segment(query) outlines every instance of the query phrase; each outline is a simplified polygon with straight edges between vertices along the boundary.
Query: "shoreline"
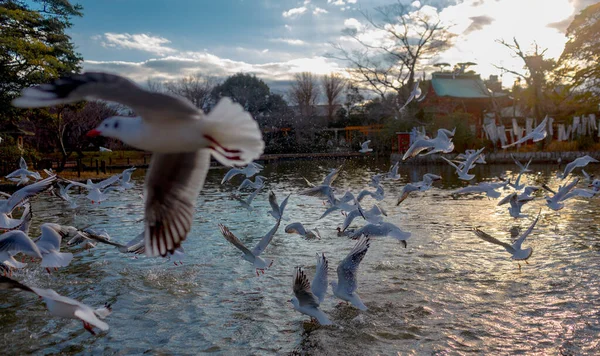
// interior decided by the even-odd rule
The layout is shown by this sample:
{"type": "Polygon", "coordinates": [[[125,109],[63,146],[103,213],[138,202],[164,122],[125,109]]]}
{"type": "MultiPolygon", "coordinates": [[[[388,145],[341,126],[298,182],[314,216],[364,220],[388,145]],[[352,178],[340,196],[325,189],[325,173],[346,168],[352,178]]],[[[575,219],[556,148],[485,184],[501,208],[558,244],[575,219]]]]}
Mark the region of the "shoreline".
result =
{"type": "MultiPolygon", "coordinates": [[[[484,153],[486,163],[491,164],[498,163],[502,164],[507,163],[514,163],[511,154],[518,160],[522,162],[526,162],[531,158],[533,164],[557,164],[560,158],[561,164],[565,164],[585,155],[588,155],[596,159],[600,160],[600,151],[576,151],[554,152],[521,152],[499,151],[498,152],[484,153]]],[[[422,165],[433,164],[448,164],[441,158],[442,154],[435,154],[424,156],[419,156],[402,161],[403,154],[396,153],[392,153],[390,157],[392,165],[398,161],[401,165],[416,164],[422,165]]],[[[451,153],[442,155],[449,159],[453,159],[460,153],[451,153]]]]}

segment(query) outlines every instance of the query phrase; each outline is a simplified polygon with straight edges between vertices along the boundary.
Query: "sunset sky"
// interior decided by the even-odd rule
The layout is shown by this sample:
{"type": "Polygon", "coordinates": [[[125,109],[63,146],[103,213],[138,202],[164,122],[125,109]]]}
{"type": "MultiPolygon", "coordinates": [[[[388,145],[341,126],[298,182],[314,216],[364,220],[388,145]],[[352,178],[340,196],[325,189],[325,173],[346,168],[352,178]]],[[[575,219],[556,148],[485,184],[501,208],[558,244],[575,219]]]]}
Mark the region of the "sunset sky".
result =
{"type": "MultiPolygon", "coordinates": [[[[371,10],[375,7],[393,3],[389,0],[232,0],[210,1],[182,0],[75,0],[84,6],[84,17],[75,19],[70,33],[79,51],[85,59],[84,69],[109,71],[126,75],[142,83],[149,78],[170,79],[198,72],[225,77],[240,71],[254,73],[268,82],[276,91],[285,89],[293,73],[307,71],[322,74],[332,71],[342,71],[346,64],[326,57],[327,52],[332,52],[331,42],[352,45],[340,32],[347,27],[361,28],[365,22],[360,10],[371,10]]],[[[452,63],[470,60],[479,64],[473,68],[484,77],[501,72],[492,65],[500,65],[520,70],[522,63],[511,56],[509,51],[494,40],[503,38],[509,41],[514,35],[526,49],[535,41],[543,48],[548,48],[547,56],[556,57],[561,53],[565,40],[564,31],[575,14],[596,1],[586,0],[435,0],[430,3],[438,7],[442,20],[452,25],[451,30],[458,35],[455,46],[435,60],[452,63]]],[[[503,83],[509,87],[514,78],[504,74],[503,83]]],[[[412,5],[416,10],[421,4],[416,0],[412,5]]]]}

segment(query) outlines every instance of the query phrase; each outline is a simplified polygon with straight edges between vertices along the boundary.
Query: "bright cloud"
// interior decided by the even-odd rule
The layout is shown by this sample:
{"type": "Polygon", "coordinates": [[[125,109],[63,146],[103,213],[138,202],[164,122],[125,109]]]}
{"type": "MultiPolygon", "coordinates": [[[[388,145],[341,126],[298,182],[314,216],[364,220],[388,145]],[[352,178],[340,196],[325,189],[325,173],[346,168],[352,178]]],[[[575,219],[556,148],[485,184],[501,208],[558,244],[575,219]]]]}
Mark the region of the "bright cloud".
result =
{"type": "Polygon", "coordinates": [[[303,14],[307,11],[307,7],[303,6],[302,7],[294,8],[291,9],[282,13],[283,17],[288,18],[293,18],[299,16],[303,14]]]}
{"type": "Polygon", "coordinates": [[[317,7],[313,10],[313,14],[316,15],[328,13],[328,11],[324,9],[317,7]]]}
{"type": "Polygon", "coordinates": [[[348,18],[344,20],[344,27],[347,28],[352,28],[358,30],[360,30],[363,26],[357,19],[353,18],[348,18]]]}
{"type": "Polygon", "coordinates": [[[329,0],[327,1],[330,5],[331,4],[338,6],[342,6],[345,5],[345,1],[343,0],[329,0]]]}
{"type": "Polygon", "coordinates": [[[299,39],[297,39],[277,38],[269,40],[272,42],[276,42],[285,43],[290,45],[299,46],[307,45],[308,44],[304,41],[299,39]]]}
{"type": "Polygon", "coordinates": [[[118,61],[98,61],[88,60],[84,61],[83,66],[86,71],[106,71],[126,76],[140,83],[144,83],[149,79],[170,80],[179,78],[199,72],[206,73],[224,78],[239,72],[254,74],[263,79],[276,88],[283,89],[283,83],[287,85],[293,78],[294,73],[309,71],[319,75],[334,72],[342,72],[344,69],[330,59],[318,56],[306,58],[298,58],[286,61],[254,64],[222,58],[212,54],[204,52],[193,53],[188,52],[176,55],[156,58],[138,62],[118,61]]]}
{"type": "Polygon", "coordinates": [[[102,36],[94,36],[93,39],[100,39],[103,46],[112,48],[133,49],[149,52],[160,55],[164,55],[176,52],[176,50],[166,46],[170,41],[162,37],[153,36],[146,34],[110,33],[106,33],[102,36]]]}

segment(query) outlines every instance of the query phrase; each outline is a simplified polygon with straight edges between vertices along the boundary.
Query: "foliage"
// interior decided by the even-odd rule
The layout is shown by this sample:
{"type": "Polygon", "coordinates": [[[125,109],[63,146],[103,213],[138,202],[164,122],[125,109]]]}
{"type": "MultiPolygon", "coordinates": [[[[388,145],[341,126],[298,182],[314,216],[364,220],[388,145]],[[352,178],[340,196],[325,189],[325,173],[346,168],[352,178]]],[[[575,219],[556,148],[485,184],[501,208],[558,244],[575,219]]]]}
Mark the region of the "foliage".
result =
{"type": "Polygon", "coordinates": [[[82,58],[75,50],[70,38],[65,32],[71,25],[69,19],[74,16],[81,16],[81,6],[72,4],[67,0],[38,0],[31,2],[26,2],[14,0],[5,0],[0,3],[0,123],[8,121],[16,121],[20,111],[11,107],[10,102],[22,89],[31,85],[45,82],[52,78],[69,73],[80,71],[79,65],[82,58]]]}
{"type": "Polygon", "coordinates": [[[20,157],[24,157],[27,162],[31,162],[34,160],[39,160],[39,154],[34,149],[28,148],[23,149],[25,150],[20,150],[17,145],[13,137],[7,136],[2,139],[0,154],[0,162],[7,162],[8,164],[16,169],[18,166],[20,157]]]}
{"type": "Polygon", "coordinates": [[[222,84],[218,85],[213,89],[212,94],[216,101],[224,96],[230,97],[234,101],[240,104],[255,117],[260,113],[266,111],[269,103],[270,89],[268,85],[262,80],[253,75],[242,73],[238,73],[227,78],[222,84]]]}
{"type": "Polygon", "coordinates": [[[570,77],[573,85],[594,89],[597,93],[600,82],[600,44],[598,41],[600,34],[600,3],[596,3],[582,10],[573,20],[567,29],[566,34],[568,40],[559,61],[563,68],[563,74],[570,77]]]}

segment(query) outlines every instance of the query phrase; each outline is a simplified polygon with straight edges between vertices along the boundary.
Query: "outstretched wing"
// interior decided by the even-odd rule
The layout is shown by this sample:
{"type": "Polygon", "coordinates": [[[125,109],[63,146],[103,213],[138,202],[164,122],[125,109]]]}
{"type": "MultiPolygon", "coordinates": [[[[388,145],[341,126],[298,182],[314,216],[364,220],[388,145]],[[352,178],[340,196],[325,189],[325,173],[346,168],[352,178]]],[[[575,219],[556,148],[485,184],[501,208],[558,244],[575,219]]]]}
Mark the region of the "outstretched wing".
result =
{"type": "Polygon", "coordinates": [[[295,295],[299,302],[299,306],[308,306],[317,307],[319,306],[319,302],[317,298],[311,290],[310,282],[303,271],[301,267],[297,267],[296,272],[294,278],[293,291],[295,295]]]}
{"type": "Polygon", "coordinates": [[[90,100],[97,99],[121,103],[129,107],[146,120],[181,119],[179,120],[197,118],[201,115],[197,108],[189,101],[183,98],[161,93],[147,91],[125,77],[112,74],[96,72],[87,72],[53,80],[49,83],[27,88],[23,90],[20,97],[13,100],[12,104],[17,107],[26,108],[44,107],[75,102],[83,100],[90,100]]]}
{"type": "Polygon", "coordinates": [[[6,213],[10,213],[14,208],[28,198],[35,195],[44,190],[50,187],[56,179],[56,176],[51,176],[30,185],[24,187],[13,193],[6,203],[6,213]]]}
{"type": "Polygon", "coordinates": [[[312,282],[311,289],[313,293],[318,299],[321,304],[325,297],[328,287],[328,260],[323,253],[319,255],[318,252],[316,255],[317,259],[316,270],[315,275],[312,282]]]}
{"type": "Polygon", "coordinates": [[[338,285],[346,290],[347,294],[352,294],[357,288],[357,274],[360,262],[362,261],[367,252],[370,245],[370,237],[362,236],[351,251],[346,257],[338,266],[337,270],[338,278],[338,285]]]}
{"type": "Polygon", "coordinates": [[[222,184],[228,181],[233,177],[236,175],[241,174],[244,172],[240,169],[236,168],[233,168],[229,170],[223,178],[221,182],[221,184],[222,184]]]}
{"type": "Polygon", "coordinates": [[[276,223],[272,229],[266,234],[252,250],[251,253],[255,256],[259,256],[266,248],[272,240],[280,225],[281,219],[278,219],[276,223]]]}
{"type": "Polygon", "coordinates": [[[194,217],[196,200],[202,188],[210,162],[210,150],[200,150],[195,152],[186,153],[164,154],[154,153],[150,163],[150,167],[146,176],[144,191],[145,203],[145,233],[146,255],[150,257],[158,255],[166,256],[168,252],[174,252],[186,238],[190,230],[194,217]]]}
{"type": "Polygon", "coordinates": [[[418,139],[412,144],[404,155],[402,159],[402,160],[406,160],[408,158],[414,157],[424,150],[435,147],[431,140],[423,139],[418,139]]]}
{"type": "Polygon", "coordinates": [[[526,238],[532,231],[536,225],[539,220],[541,213],[541,208],[536,218],[529,228],[514,242],[513,247],[516,249],[520,249],[522,244],[526,238]]]}
{"type": "Polygon", "coordinates": [[[252,252],[223,224],[219,224],[218,226],[219,226],[221,232],[225,239],[239,249],[246,255],[249,257],[255,258],[252,252]]]}
{"type": "Polygon", "coordinates": [[[473,230],[474,234],[483,240],[503,247],[508,251],[511,253],[515,253],[515,249],[512,246],[507,243],[501,241],[484,232],[477,228],[473,228],[472,232],[473,230]]]}

